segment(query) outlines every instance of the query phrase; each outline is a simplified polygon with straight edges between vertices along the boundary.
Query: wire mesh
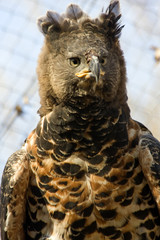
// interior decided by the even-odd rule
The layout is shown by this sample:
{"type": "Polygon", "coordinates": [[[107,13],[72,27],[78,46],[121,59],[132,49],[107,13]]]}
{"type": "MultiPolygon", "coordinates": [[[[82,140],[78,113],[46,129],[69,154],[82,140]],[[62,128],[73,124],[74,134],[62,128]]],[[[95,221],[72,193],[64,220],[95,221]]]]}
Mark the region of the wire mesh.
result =
{"type": "MultiPolygon", "coordinates": [[[[0,14],[1,18],[0,25],[0,37],[1,41],[0,48],[0,108],[1,115],[0,120],[0,178],[2,173],[4,166],[9,156],[18,149],[19,149],[28,135],[35,127],[39,118],[37,111],[39,107],[39,103],[38,88],[36,72],[36,63],[43,41],[43,37],[36,27],[36,20],[39,16],[44,15],[48,9],[63,13],[71,0],[61,0],[57,1],[45,0],[0,0],[0,14]]],[[[160,46],[160,2],[155,0],[121,0],[122,21],[125,26],[121,39],[121,44],[126,60],[128,80],[128,88],[129,104],[131,108],[131,113],[133,118],[142,122],[152,131],[157,138],[160,138],[160,129],[159,125],[160,115],[159,105],[160,99],[160,64],[158,58],[155,60],[156,49],[160,46]]],[[[103,7],[107,7],[109,0],[87,0],[72,0],[72,3],[76,3],[82,7],[90,16],[94,17],[98,15],[103,7]]]]}

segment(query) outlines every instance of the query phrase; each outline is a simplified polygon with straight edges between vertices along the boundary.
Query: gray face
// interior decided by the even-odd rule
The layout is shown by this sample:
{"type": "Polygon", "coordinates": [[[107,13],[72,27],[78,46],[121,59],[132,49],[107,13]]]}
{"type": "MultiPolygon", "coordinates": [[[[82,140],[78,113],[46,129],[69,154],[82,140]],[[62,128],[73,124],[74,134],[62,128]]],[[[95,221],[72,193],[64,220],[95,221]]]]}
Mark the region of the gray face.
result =
{"type": "Polygon", "coordinates": [[[80,96],[87,95],[105,98],[110,101],[114,98],[118,89],[120,80],[120,68],[119,61],[117,53],[114,49],[114,47],[110,47],[105,38],[101,34],[97,35],[92,33],[85,33],[85,34],[73,32],[73,33],[66,36],[62,36],[61,39],[50,43],[48,49],[49,49],[48,53],[46,57],[48,64],[48,68],[49,80],[53,90],[58,99],[62,99],[61,100],[70,96],[80,96]],[[89,70],[89,62],[90,60],[88,55],[90,52],[97,57],[98,61],[99,61],[100,71],[99,81],[97,82],[92,78],[78,77],[77,74],[78,73],[89,70]]]}

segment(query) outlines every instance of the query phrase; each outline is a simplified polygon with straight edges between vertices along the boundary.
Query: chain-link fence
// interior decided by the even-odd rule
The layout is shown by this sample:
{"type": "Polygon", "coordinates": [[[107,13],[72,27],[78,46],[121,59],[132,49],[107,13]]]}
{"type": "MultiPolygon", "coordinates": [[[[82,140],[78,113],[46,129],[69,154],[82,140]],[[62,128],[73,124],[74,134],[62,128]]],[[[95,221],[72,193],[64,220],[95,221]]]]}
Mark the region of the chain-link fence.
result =
{"type": "MultiPolygon", "coordinates": [[[[42,45],[43,37],[36,27],[36,20],[39,16],[44,15],[48,9],[62,13],[70,2],[79,4],[89,15],[95,17],[100,13],[101,9],[109,4],[109,0],[71,0],[61,0],[57,1],[53,0],[1,0],[0,3],[0,68],[0,173],[0,178],[6,161],[8,157],[22,145],[25,139],[38,122],[39,117],[36,113],[39,107],[39,102],[37,81],[36,72],[36,65],[38,54],[42,45]]],[[[160,98],[160,63],[153,58],[158,52],[157,47],[160,47],[160,0],[121,0],[122,21],[125,25],[121,39],[121,44],[126,59],[128,79],[128,90],[129,102],[133,118],[142,122],[149,127],[156,137],[160,137],[160,128],[159,124],[160,118],[160,110],[159,106],[160,98]]]]}

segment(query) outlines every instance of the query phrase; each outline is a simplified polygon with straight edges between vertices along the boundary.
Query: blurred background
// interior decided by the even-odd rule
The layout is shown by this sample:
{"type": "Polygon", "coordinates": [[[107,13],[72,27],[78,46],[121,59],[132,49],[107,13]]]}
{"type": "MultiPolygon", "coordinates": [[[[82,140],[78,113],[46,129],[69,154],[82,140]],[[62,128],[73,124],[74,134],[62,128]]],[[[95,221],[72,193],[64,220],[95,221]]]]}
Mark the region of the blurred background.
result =
{"type": "MultiPolygon", "coordinates": [[[[43,37],[36,25],[36,19],[40,16],[45,15],[47,10],[53,10],[59,13],[63,13],[69,3],[76,3],[82,7],[90,16],[95,17],[100,13],[102,8],[106,8],[109,4],[109,0],[57,0],[0,0],[0,179],[5,164],[9,156],[18,149],[19,149],[28,135],[35,127],[39,119],[37,112],[39,106],[38,86],[36,72],[37,59],[43,43],[43,37]]],[[[128,90],[129,102],[132,117],[146,125],[153,133],[155,137],[160,138],[160,48],[160,0],[120,0],[122,16],[122,22],[125,26],[122,32],[121,41],[121,46],[123,50],[126,61],[128,81],[127,86],[128,90]]]]}

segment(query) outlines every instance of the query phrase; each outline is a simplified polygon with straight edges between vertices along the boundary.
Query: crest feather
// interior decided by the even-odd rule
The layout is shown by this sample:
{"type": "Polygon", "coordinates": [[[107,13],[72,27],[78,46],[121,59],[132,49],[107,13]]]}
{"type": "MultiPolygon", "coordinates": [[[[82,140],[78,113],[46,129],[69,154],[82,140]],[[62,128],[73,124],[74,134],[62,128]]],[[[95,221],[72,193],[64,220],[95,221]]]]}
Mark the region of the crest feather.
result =
{"type": "Polygon", "coordinates": [[[112,13],[116,16],[114,17],[118,17],[120,14],[120,5],[119,0],[111,0],[110,4],[107,10],[108,10],[109,13],[112,13]]]}
{"type": "Polygon", "coordinates": [[[107,35],[113,38],[114,39],[116,39],[120,37],[122,28],[125,26],[123,25],[122,27],[119,21],[121,17],[120,9],[120,5],[119,0],[111,0],[109,7],[107,8],[105,12],[102,12],[98,19],[101,27],[107,30],[107,35]]]}
{"type": "Polygon", "coordinates": [[[69,18],[70,19],[76,20],[76,21],[83,16],[83,12],[79,6],[75,4],[72,4],[68,6],[66,10],[65,17],[69,18]]]}
{"type": "Polygon", "coordinates": [[[63,22],[64,18],[56,12],[51,11],[47,11],[47,15],[46,13],[47,16],[50,20],[50,22],[55,23],[61,24],[63,22]]]}
{"type": "Polygon", "coordinates": [[[37,23],[40,30],[44,35],[49,34],[51,33],[56,39],[57,33],[60,33],[70,31],[70,32],[76,29],[86,27],[84,28],[85,30],[87,26],[91,29],[96,29],[97,32],[102,31],[106,36],[110,36],[113,40],[118,38],[120,36],[123,26],[120,25],[119,21],[121,17],[119,0],[111,0],[110,4],[106,11],[101,13],[101,14],[98,19],[90,19],[88,15],[81,10],[81,9],[78,5],[74,4],[70,4],[67,8],[65,13],[60,15],[56,12],[52,11],[48,11],[45,17],[42,17],[38,19],[37,23]],[[52,33],[54,32],[55,34],[52,33]]]}
{"type": "Polygon", "coordinates": [[[37,24],[39,29],[43,34],[47,34],[48,30],[51,25],[55,26],[55,27],[60,29],[60,25],[63,23],[64,19],[62,16],[57,13],[53,11],[47,11],[46,16],[42,17],[41,17],[37,20],[37,24]]]}

